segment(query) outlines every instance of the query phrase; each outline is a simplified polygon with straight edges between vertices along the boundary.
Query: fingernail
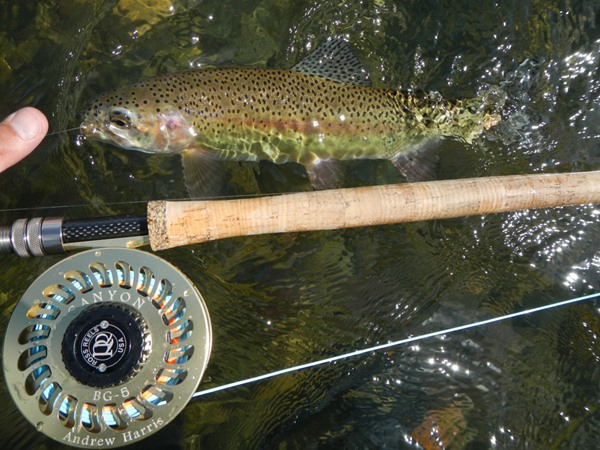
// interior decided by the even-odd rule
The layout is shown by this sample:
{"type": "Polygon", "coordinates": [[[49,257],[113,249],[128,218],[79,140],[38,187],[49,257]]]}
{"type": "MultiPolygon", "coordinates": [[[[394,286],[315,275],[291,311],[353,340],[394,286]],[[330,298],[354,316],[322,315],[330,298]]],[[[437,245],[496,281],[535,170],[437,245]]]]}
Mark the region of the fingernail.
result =
{"type": "Polygon", "coordinates": [[[31,115],[24,111],[20,110],[15,113],[9,120],[8,122],[18,136],[24,141],[28,141],[38,136],[39,132],[39,126],[38,122],[34,118],[32,121],[31,115]]]}

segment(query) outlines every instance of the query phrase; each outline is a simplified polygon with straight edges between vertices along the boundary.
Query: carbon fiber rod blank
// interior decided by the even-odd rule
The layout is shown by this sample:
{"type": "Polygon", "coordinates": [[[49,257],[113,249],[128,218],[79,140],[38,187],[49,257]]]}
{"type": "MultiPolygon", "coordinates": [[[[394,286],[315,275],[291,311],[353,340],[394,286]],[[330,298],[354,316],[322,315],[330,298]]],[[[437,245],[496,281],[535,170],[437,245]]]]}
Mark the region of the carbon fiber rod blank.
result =
{"type": "Polygon", "coordinates": [[[116,216],[73,220],[65,220],[61,218],[44,218],[18,219],[10,226],[0,227],[0,254],[7,254],[14,253],[21,257],[50,255],[64,253],[70,249],[90,248],[97,246],[108,246],[114,239],[125,240],[132,238],[141,238],[148,235],[147,218],[143,216],[116,216]]]}

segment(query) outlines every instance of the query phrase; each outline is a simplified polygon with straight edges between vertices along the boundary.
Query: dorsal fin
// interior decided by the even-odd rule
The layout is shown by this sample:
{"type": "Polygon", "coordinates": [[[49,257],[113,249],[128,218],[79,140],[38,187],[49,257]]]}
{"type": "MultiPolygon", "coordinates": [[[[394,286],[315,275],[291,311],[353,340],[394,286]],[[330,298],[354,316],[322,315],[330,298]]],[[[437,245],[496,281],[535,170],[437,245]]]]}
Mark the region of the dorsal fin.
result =
{"type": "Polygon", "coordinates": [[[306,57],[299,63],[292,67],[293,70],[318,76],[338,83],[362,86],[371,86],[369,75],[360,62],[352,50],[349,43],[338,37],[336,38],[331,38],[306,57]]]}

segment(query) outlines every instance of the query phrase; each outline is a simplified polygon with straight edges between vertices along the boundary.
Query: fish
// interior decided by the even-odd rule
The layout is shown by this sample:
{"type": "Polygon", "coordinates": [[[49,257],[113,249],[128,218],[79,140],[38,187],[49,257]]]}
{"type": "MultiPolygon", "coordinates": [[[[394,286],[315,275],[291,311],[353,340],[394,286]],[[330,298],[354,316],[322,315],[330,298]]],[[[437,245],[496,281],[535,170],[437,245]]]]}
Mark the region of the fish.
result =
{"type": "Polygon", "coordinates": [[[501,120],[498,105],[501,95],[488,93],[470,98],[446,100],[437,93],[395,90],[373,87],[369,76],[347,41],[341,39],[331,39],[290,69],[258,68],[207,68],[160,75],[134,84],[119,87],[96,98],[85,115],[80,128],[85,138],[109,143],[124,149],[156,154],[181,154],[185,183],[191,197],[199,197],[217,189],[221,181],[219,161],[270,161],[277,164],[302,163],[314,190],[340,186],[340,161],[355,159],[389,160],[409,181],[435,178],[436,158],[417,158],[427,145],[444,137],[454,137],[470,143],[501,120]]]}

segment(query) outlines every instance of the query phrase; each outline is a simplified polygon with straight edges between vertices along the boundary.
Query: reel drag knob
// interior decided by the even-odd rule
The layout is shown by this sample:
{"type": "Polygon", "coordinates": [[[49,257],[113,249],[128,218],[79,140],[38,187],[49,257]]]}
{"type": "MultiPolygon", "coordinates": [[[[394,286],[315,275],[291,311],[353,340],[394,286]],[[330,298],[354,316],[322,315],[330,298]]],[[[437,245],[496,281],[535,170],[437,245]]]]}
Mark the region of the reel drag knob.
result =
{"type": "Polygon", "coordinates": [[[138,371],[151,350],[152,346],[149,330],[143,318],[135,309],[128,306],[118,305],[93,305],[81,312],[79,316],[72,321],[64,335],[62,345],[62,356],[66,367],[71,375],[82,384],[94,387],[108,387],[117,385],[127,381],[138,371]]]}

